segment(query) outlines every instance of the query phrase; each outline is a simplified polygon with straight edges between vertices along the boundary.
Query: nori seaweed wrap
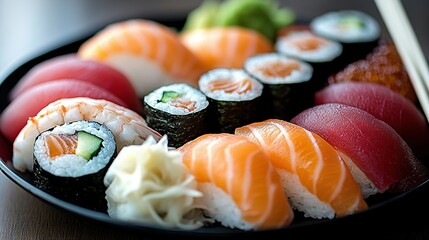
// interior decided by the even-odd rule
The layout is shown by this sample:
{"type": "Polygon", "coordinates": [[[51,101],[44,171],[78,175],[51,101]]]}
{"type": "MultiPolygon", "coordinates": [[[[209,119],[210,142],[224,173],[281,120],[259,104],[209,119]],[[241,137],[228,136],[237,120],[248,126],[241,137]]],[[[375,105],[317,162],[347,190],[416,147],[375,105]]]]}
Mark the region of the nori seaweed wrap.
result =
{"type": "Polygon", "coordinates": [[[144,110],[148,126],[160,133],[168,136],[169,146],[176,148],[193,139],[203,134],[207,133],[207,108],[209,103],[205,95],[195,88],[185,83],[178,83],[161,87],[146,95],[144,99],[144,110]]]}
{"type": "Polygon", "coordinates": [[[259,81],[263,83],[264,87],[263,97],[265,114],[265,118],[273,118],[285,120],[289,120],[303,110],[313,105],[314,101],[314,90],[311,86],[311,81],[313,70],[310,64],[278,53],[270,53],[253,56],[247,59],[244,65],[245,71],[259,81]]]}
{"type": "Polygon", "coordinates": [[[341,63],[340,70],[349,64],[364,58],[377,46],[381,35],[379,23],[371,16],[360,11],[354,10],[342,10],[340,11],[334,11],[326,13],[313,19],[310,23],[311,29],[318,35],[339,42],[343,45],[343,53],[341,57],[341,63]]]}
{"type": "Polygon", "coordinates": [[[343,47],[340,43],[317,35],[306,25],[294,25],[286,27],[279,31],[275,45],[275,48],[277,52],[292,58],[296,58],[302,61],[309,63],[313,68],[312,84],[315,91],[320,89],[327,85],[327,78],[339,71],[340,61],[343,50],[343,47]]]}
{"type": "Polygon", "coordinates": [[[219,68],[210,71],[200,77],[199,82],[199,89],[208,97],[210,104],[209,109],[210,131],[216,133],[220,132],[233,133],[236,128],[254,122],[263,118],[261,107],[261,100],[263,89],[263,85],[255,79],[246,73],[241,69],[232,69],[219,68]]]}
{"type": "Polygon", "coordinates": [[[113,160],[117,155],[115,139],[112,133],[107,127],[96,122],[88,121],[77,121],[57,126],[38,135],[34,144],[34,168],[34,183],[36,187],[58,198],[89,209],[103,212],[107,212],[107,202],[105,199],[105,192],[106,188],[103,183],[104,176],[113,160]]]}

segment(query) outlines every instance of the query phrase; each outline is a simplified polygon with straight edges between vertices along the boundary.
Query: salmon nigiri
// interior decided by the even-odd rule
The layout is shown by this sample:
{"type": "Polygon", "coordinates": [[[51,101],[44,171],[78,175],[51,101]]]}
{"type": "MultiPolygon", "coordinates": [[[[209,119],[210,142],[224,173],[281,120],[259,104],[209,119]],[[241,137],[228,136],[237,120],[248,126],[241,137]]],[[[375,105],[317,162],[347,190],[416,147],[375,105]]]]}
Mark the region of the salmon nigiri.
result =
{"type": "Polygon", "coordinates": [[[333,147],[321,137],[297,125],[281,120],[270,119],[260,122],[256,122],[236,129],[234,133],[246,137],[253,142],[257,143],[266,153],[282,177],[283,184],[294,208],[303,212],[305,216],[316,218],[333,218],[336,216],[343,216],[362,211],[367,209],[367,205],[362,194],[360,187],[353,177],[348,167],[333,147]]]}
{"type": "Polygon", "coordinates": [[[263,53],[274,52],[274,46],[267,38],[258,32],[242,27],[232,26],[230,27],[219,27],[204,29],[198,29],[182,32],[180,36],[182,42],[203,61],[210,70],[216,68],[242,68],[244,62],[248,57],[263,53]]]}
{"type": "Polygon", "coordinates": [[[278,228],[287,226],[292,222],[294,214],[282,187],[280,178],[265,154],[258,146],[244,137],[226,133],[205,134],[183,145],[179,150],[183,155],[183,160],[185,164],[195,176],[200,189],[203,193],[202,204],[207,211],[208,215],[224,225],[232,228],[236,227],[244,230],[278,228]]]}
{"type": "Polygon", "coordinates": [[[183,82],[190,84],[196,87],[199,76],[207,70],[201,61],[188,49],[183,44],[176,33],[171,29],[164,25],[153,21],[142,19],[133,19],[111,24],[83,43],[76,54],[81,58],[94,60],[109,64],[124,73],[132,83],[139,96],[142,97],[156,88],[172,83],[183,82]]]}

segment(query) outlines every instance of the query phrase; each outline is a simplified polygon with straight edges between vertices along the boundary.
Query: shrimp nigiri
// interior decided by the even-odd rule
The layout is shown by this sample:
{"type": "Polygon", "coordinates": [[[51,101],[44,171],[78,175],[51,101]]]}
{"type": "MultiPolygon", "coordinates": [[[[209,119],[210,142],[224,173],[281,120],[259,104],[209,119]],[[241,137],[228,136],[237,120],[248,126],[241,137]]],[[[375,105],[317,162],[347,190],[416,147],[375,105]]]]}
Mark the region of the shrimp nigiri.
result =
{"type": "Polygon", "coordinates": [[[316,218],[333,218],[336,216],[343,216],[368,209],[360,188],[360,187],[353,177],[348,167],[333,147],[321,137],[297,125],[282,120],[270,119],[261,122],[256,122],[236,129],[235,134],[247,137],[251,141],[257,143],[265,152],[282,177],[285,190],[291,201],[293,207],[300,211],[304,212],[304,216],[316,218]]]}
{"type": "Polygon", "coordinates": [[[262,150],[255,144],[244,137],[226,133],[205,134],[183,145],[179,150],[183,155],[183,160],[185,164],[195,176],[203,195],[201,202],[209,215],[224,225],[232,228],[236,227],[244,230],[278,228],[288,226],[294,218],[294,213],[289,203],[282,187],[280,177],[262,150]]]}
{"type": "Polygon", "coordinates": [[[143,117],[131,110],[106,100],[83,97],[77,97],[75,98],[66,98],[57,100],[51,103],[39,111],[36,116],[30,117],[26,124],[20,131],[13,144],[13,164],[16,169],[23,172],[28,171],[33,171],[33,147],[36,137],[41,133],[54,127],[62,124],[81,120],[94,121],[104,125],[110,129],[114,135],[117,146],[119,152],[125,145],[142,144],[148,136],[152,136],[157,140],[162,139],[159,133],[147,126],[146,122],[143,117]]]}

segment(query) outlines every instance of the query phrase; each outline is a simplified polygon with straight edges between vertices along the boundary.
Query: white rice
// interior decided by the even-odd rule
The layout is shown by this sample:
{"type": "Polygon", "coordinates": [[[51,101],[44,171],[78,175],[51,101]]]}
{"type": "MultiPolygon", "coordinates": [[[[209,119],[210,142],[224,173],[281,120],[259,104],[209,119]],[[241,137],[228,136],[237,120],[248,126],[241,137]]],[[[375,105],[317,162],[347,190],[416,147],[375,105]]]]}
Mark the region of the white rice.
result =
{"type": "Polygon", "coordinates": [[[314,36],[314,34],[308,31],[297,31],[284,36],[278,38],[275,44],[276,51],[278,52],[294,58],[300,59],[307,62],[327,62],[331,61],[341,55],[343,48],[341,44],[337,42],[327,39],[323,38],[326,42],[317,48],[313,50],[302,50],[296,46],[293,42],[297,40],[314,36]]]}
{"type": "Polygon", "coordinates": [[[205,95],[197,89],[187,84],[183,83],[177,83],[161,87],[155,90],[149,94],[144,97],[144,101],[151,107],[171,114],[178,115],[185,115],[198,112],[206,108],[209,103],[205,95]],[[176,107],[172,105],[168,102],[160,102],[164,91],[174,91],[182,94],[181,98],[187,100],[196,102],[195,110],[191,112],[184,108],[176,107]]]}
{"type": "Polygon", "coordinates": [[[334,12],[329,12],[318,17],[314,18],[310,24],[311,29],[318,35],[341,42],[345,43],[366,42],[374,41],[379,37],[380,33],[380,28],[378,22],[372,17],[364,13],[359,11],[349,10],[344,10],[340,11],[334,12]],[[340,29],[337,24],[338,24],[338,20],[344,17],[357,17],[366,24],[364,28],[350,28],[345,31],[345,29],[340,29]]]}
{"type": "Polygon", "coordinates": [[[335,216],[335,212],[333,208],[328,204],[323,202],[310,192],[303,186],[299,180],[297,175],[288,172],[283,170],[277,170],[277,171],[281,177],[281,180],[285,191],[293,208],[301,212],[303,212],[305,217],[309,217],[319,219],[326,218],[333,219],[335,216]]]}
{"type": "Polygon", "coordinates": [[[78,177],[98,172],[100,170],[106,167],[116,150],[116,146],[113,134],[105,127],[100,127],[100,125],[94,122],[79,121],[79,122],[68,123],[56,127],[50,131],[46,131],[40,134],[40,136],[36,139],[34,147],[34,155],[42,169],[56,176],[67,177],[78,177]],[[90,160],[87,160],[80,156],[72,154],[67,154],[57,157],[53,160],[47,155],[47,148],[45,145],[44,137],[51,134],[73,134],[78,131],[85,131],[102,139],[102,146],[97,155],[90,160]]]}
{"type": "Polygon", "coordinates": [[[197,203],[203,207],[207,215],[212,218],[219,222],[224,226],[231,228],[236,228],[244,230],[251,230],[255,228],[255,226],[243,220],[240,209],[236,205],[230,196],[221,189],[217,187],[212,183],[200,183],[198,188],[203,194],[203,196],[197,199],[196,198],[197,203]]]}
{"type": "Polygon", "coordinates": [[[248,73],[256,78],[260,81],[264,83],[271,84],[281,84],[300,83],[309,81],[312,77],[313,73],[313,69],[311,65],[307,63],[300,60],[276,53],[270,53],[266,54],[257,55],[248,59],[245,63],[244,68],[248,73]],[[300,69],[292,71],[290,75],[283,77],[273,77],[268,75],[263,72],[259,71],[261,69],[265,66],[278,63],[283,64],[289,64],[294,62],[300,64],[300,69]]]}
{"type": "Polygon", "coordinates": [[[360,186],[363,197],[366,198],[379,192],[377,188],[375,186],[363,172],[356,166],[352,160],[343,153],[339,151],[338,152],[339,154],[343,160],[348,166],[350,170],[353,177],[359,185],[360,186]]]}
{"type": "Polygon", "coordinates": [[[210,71],[203,75],[199,80],[199,88],[204,94],[213,99],[220,101],[249,101],[254,99],[262,95],[263,85],[255,79],[247,74],[246,72],[241,69],[230,69],[219,68],[210,71]],[[232,92],[230,93],[220,90],[211,91],[209,88],[209,84],[211,81],[220,80],[220,79],[225,80],[229,79],[234,80],[241,80],[248,79],[252,82],[252,86],[251,90],[243,93],[232,92]]]}

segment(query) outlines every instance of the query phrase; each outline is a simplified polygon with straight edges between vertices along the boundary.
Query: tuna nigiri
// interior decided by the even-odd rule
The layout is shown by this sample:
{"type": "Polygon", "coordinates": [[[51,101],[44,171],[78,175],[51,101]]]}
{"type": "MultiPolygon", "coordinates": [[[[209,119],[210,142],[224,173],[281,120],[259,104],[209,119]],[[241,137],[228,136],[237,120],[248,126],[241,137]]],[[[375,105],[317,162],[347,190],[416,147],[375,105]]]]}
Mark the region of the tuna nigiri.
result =
{"type": "Polygon", "coordinates": [[[183,44],[179,39],[178,35],[171,29],[159,23],[153,21],[142,19],[131,19],[125,21],[114,23],[106,27],[81,45],[77,53],[78,56],[84,59],[90,59],[102,62],[112,66],[124,73],[132,83],[140,98],[155,89],[171,83],[184,82],[196,87],[199,76],[207,70],[200,60],[190,51],[183,44]]]}
{"type": "Polygon", "coordinates": [[[341,155],[343,159],[350,167],[355,177],[361,184],[365,188],[373,193],[394,192],[402,192],[410,190],[414,188],[429,178],[429,171],[425,166],[413,153],[411,149],[407,144],[393,128],[385,122],[378,119],[371,114],[361,109],[347,105],[336,103],[327,103],[312,107],[302,112],[293,118],[291,122],[307,129],[321,136],[333,146],[341,155]]]}
{"type": "Polygon", "coordinates": [[[231,27],[219,27],[204,29],[196,29],[183,32],[180,36],[182,42],[205,63],[209,70],[216,68],[241,68],[244,62],[248,57],[264,53],[273,52],[274,48],[273,44],[261,34],[253,30],[242,27],[233,26],[231,27]]]}
{"type": "Polygon", "coordinates": [[[279,176],[263,151],[255,144],[244,137],[232,134],[221,133],[219,134],[205,134],[183,145],[179,150],[183,155],[183,160],[185,164],[195,176],[200,188],[203,193],[202,203],[207,211],[208,215],[219,221],[224,225],[232,228],[235,227],[246,230],[255,229],[263,229],[285,227],[289,225],[295,216],[283,190],[279,176]]]}
{"type": "Polygon", "coordinates": [[[354,179],[348,167],[343,161],[334,148],[320,136],[294,124],[281,120],[273,119],[269,119],[261,122],[256,122],[236,129],[235,134],[246,137],[260,146],[269,157],[271,161],[281,175],[285,190],[291,201],[293,206],[298,210],[304,212],[304,216],[316,218],[333,218],[336,216],[342,216],[362,211],[368,208],[358,184],[354,179]]]}
{"type": "Polygon", "coordinates": [[[110,92],[91,83],[73,79],[63,79],[59,80],[41,83],[28,89],[14,99],[0,115],[0,130],[7,139],[11,142],[13,142],[19,132],[25,125],[30,117],[34,116],[44,107],[54,101],[62,98],[83,97],[87,97],[95,99],[104,99],[120,105],[124,107],[129,107],[123,101],[110,92]]]}
{"type": "Polygon", "coordinates": [[[96,61],[79,59],[75,54],[67,54],[54,57],[39,63],[32,68],[24,75],[10,93],[10,98],[15,99],[25,91],[41,83],[63,79],[75,79],[91,83],[110,92],[122,100],[128,105],[130,109],[139,113],[143,113],[143,107],[133,87],[128,79],[122,73],[108,65],[96,61]]]}

